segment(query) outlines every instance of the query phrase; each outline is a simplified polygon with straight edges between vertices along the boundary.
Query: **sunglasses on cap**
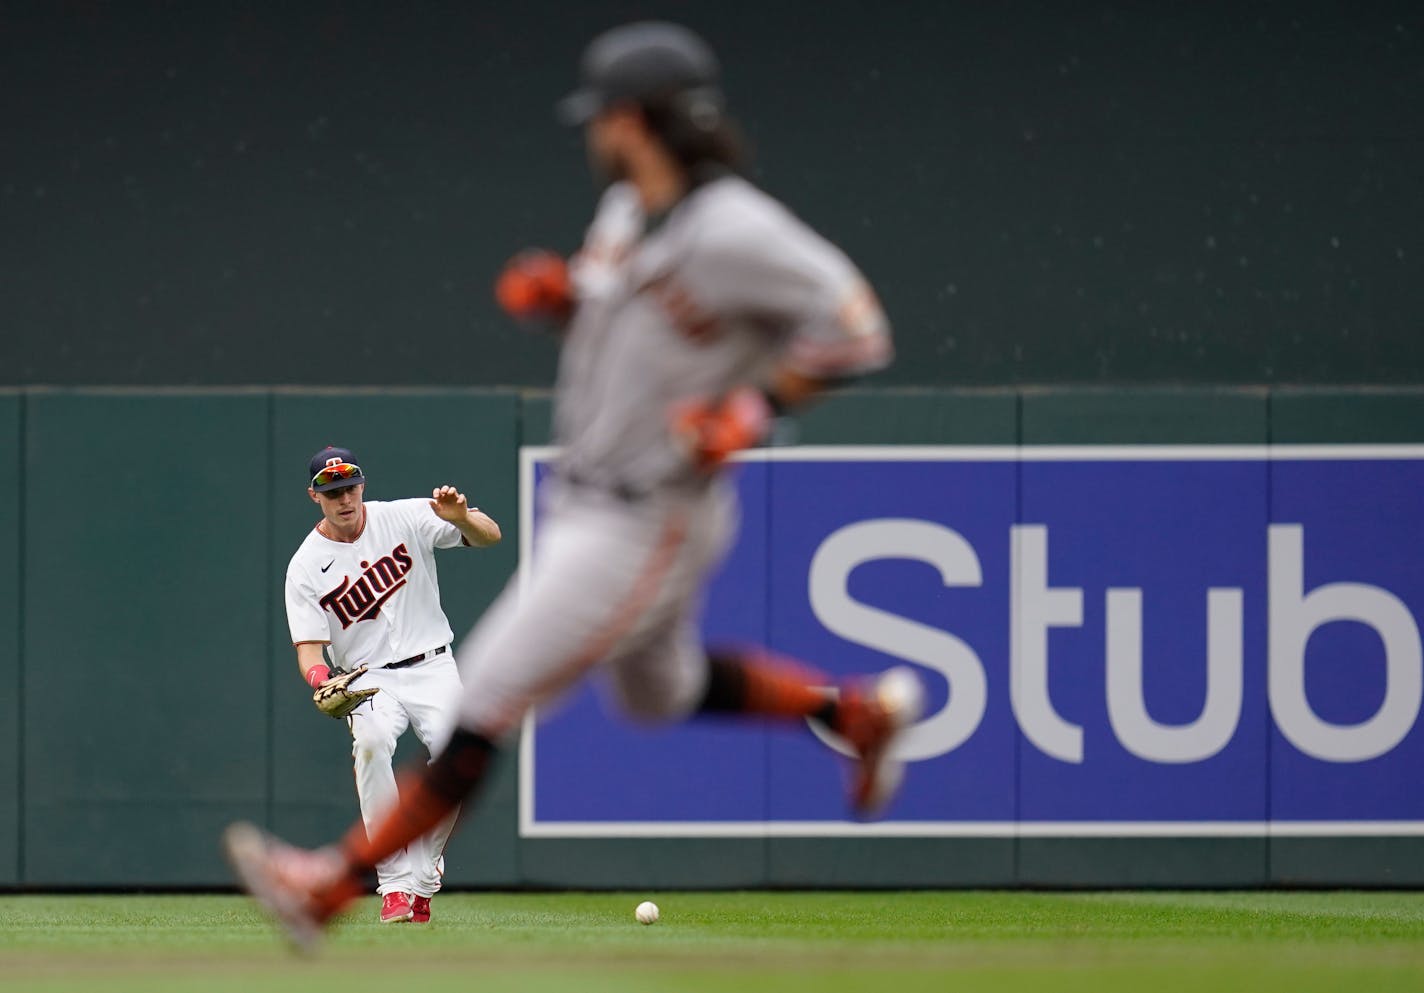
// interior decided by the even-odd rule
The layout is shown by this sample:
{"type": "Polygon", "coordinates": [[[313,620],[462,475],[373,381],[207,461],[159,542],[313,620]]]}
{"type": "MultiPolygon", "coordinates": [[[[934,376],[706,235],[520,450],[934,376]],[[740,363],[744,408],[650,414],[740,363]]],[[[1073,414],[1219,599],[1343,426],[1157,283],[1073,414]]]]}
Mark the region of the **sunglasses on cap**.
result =
{"type": "Polygon", "coordinates": [[[313,488],[326,485],[329,483],[344,479],[358,478],[363,476],[361,468],[353,463],[338,463],[340,464],[325,467],[313,477],[311,484],[313,488]]]}

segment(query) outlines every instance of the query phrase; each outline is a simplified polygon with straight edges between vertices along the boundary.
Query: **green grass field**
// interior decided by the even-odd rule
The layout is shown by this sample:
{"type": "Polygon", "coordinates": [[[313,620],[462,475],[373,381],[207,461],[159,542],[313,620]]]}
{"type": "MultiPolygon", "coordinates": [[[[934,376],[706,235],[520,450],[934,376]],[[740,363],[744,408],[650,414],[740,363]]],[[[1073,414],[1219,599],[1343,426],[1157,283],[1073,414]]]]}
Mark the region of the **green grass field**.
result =
{"type": "Polygon", "coordinates": [[[191,990],[218,993],[316,993],[485,991],[789,991],[907,993],[922,991],[1033,991],[1043,993],[1290,991],[1348,990],[1357,993],[1424,990],[1424,893],[1062,893],[960,892],[854,893],[852,892],[452,894],[437,898],[433,925],[378,925],[373,898],[343,921],[321,953],[305,961],[293,957],[248,900],[231,896],[11,896],[0,903],[0,989],[42,993],[162,993],[191,990]],[[660,904],[663,919],[649,927],[634,922],[633,906],[649,896],[660,904]]]}

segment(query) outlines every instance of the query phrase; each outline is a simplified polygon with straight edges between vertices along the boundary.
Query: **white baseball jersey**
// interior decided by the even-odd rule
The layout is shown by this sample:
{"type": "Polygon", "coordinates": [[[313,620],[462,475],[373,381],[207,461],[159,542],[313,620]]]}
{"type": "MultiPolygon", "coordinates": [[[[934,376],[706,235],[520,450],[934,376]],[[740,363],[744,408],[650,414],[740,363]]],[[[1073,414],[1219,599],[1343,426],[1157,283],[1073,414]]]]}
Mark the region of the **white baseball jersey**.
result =
{"type": "Polygon", "coordinates": [[[440,604],[434,549],[458,546],[463,538],[458,528],[436,516],[424,498],[364,502],[365,527],[353,543],[333,541],[313,529],[293,556],[287,568],[285,594],[288,620],[292,642],[330,642],[331,662],[346,670],[365,664],[374,669],[451,643],[454,634],[440,604]]]}

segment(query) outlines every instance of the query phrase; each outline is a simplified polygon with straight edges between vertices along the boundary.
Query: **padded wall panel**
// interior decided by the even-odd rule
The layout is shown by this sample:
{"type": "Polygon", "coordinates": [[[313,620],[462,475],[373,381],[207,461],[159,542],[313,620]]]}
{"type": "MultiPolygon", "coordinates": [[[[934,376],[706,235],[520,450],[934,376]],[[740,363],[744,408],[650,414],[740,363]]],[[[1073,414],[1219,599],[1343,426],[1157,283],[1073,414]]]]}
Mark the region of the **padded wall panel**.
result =
{"type": "Polygon", "coordinates": [[[49,392],[28,397],[25,487],[25,883],[37,885],[198,885],[227,883],[231,877],[217,850],[220,829],[233,818],[261,818],[265,807],[268,710],[265,695],[269,573],[267,555],[267,401],[262,394],[49,392]],[[195,707],[193,687],[200,679],[219,679],[232,688],[195,707]]]}
{"type": "Polygon", "coordinates": [[[21,608],[23,603],[21,581],[22,495],[22,395],[12,392],[0,393],[0,501],[0,885],[19,881],[23,792],[20,773],[22,746],[21,608]]]}

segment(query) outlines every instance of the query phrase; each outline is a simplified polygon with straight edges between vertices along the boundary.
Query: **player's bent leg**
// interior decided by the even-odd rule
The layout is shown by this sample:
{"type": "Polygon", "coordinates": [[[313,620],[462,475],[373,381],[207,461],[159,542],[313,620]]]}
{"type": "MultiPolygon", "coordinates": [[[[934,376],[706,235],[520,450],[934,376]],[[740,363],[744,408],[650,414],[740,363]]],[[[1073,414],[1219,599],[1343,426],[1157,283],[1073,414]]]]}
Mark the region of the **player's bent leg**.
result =
{"type": "MultiPolygon", "coordinates": [[[[431,912],[430,904],[431,896],[417,896],[412,903],[413,914],[410,920],[418,925],[429,925],[431,912]]],[[[444,878],[444,854],[437,855],[434,864],[434,872],[437,878],[433,888],[439,891],[441,882],[444,878]]],[[[450,825],[453,826],[460,814],[460,809],[456,807],[456,812],[450,814],[450,825]]],[[[441,832],[438,827],[434,832],[425,838],[432,838],[441,832]]]]}
{"type": "Polygon", "coordinates": [[[406,778],[400,802],[369,834],[361,824],[353,826],[339,846],[352,874],[368,874],[381,861],[434,829],[483,783],[496,750],[494,742],[486,736],[458,728],[440,755],[420,772],[406,778]]]}
{"type": "Polygon", "coordinates": [[[646,638],[638,640],[607,661],[620,708],[629,716],[646,722],[669,722],[683,719],[696,710],[704,696],[707,677],[707,661],[702,650],[695,611],[668,610],[646,638]]]}
{"type": "Polygon", "coordinates": [[[856,816],[871,817],[881,811],[897,791],[903,776],[903,764],[893,753],[894,740],[922,715],[925,693],[918,677],[907,667],[896,667],[875,678],[849,681],[838,686],[825,675],[798,661],[759,649],[721,650],[708,655],[706,688],[697,712],[704,714],[738,714],[817,719],[842,737],[855,759],[850,786],[850,805],[856,816]]]}
{"type": "Polygon", "coordinates": [[[461,811],[458,804],[435,828],[412,843],[407,850],[411,856],[415,915],[413,919],[420,922],[424,907],[424,917],[428,919],[429,899],[439,892],[443,882],[444,866],[443,854],[461,811]]]}
{"type": "Polygon", "coordinates": [[[832,727],[854,749],[857,759],[853,770],[850,796],[852,809],[859,817],[871,817],[880,813],[893,797],[903,778],[904,762],[894,755],[893,746],[897,737],[920,717],[924,707],[924,690],[919,678],[909,667],[898,666],[872,679],[851,683],[842,690],[832,727]]]}
{"type": "MultiPolygon", "coordinates": [[[[404,703],[413,730],[432,756],[441,754],[453,733],[454,713],[463,690],[454,659],[447,654],[405,672],[404,703]]],[[[430,898],[441,888],[443,872],[443,853],[458,817],[458,807],[430,832],[408,845],[412,878],[412,921],[419,924],[430,920],[430,898]]]]}
{"type": "Polygon", "coordinates": [[[580,506],[549,523],[524,590],[507,589],[501,598],[518,597],[511,611],[497,604],[498,622],[479,625],[473,638],[459,646],[460,672],[465,686],[458,720],[462,726],[481,728],[498,738],[515,729],[530,707],[565,690],[598,663],[623,652],[643,638],[679,585],[689,547],[686,508],[675,507],[662,512],[651,510],[631,523],[622,511],[616,513],[594,506],[580,506]]]}
{"type": "Polygon", "coordinates": [[[802,662],[758,648],[718,648],[707,655],[707,674],[704,695],[697,711],[706,714],[742,714],[792,718],[816,717],[829,725],[834,724],[838,692],[832,678],[802,662]]]}
{"type": "MultiPolygon", "coordinates": [[[[409,723],[404,710],[392,693],[384,692],[372,698],[369,706],[360,708],[348,718],[352,739],[353,766],[363,822],[369,831],[398,803],[400,797],[392,763],[397,741],[409,723]]],[[[377,892],[384,896],[411,893],[414,882],[411,861],[407,852],[397,851],[377,866],[377,892]]],[[[409,919],[409,912],[384,899],[380,919],[386,922],[409,919]]]]}
{"type": "Polygon", "coordinates": [[[228,859],[243,886],[278,923],[287,937],[299,951],[310,952],[318,945],[324,926],[343,904],[361,894],[361,880],[350,873],[347,863],[336,850],[331,848],[309,851],[293,847],[251,824],[242,822],[231,825],[224,833],[223,846],[228,859]],[[327,894],[323,900],[317,897],[318,891],[327,894]]]}
{"type": "Polygon", "coordinates": [[[363,892],[363,882],[379,862],[427,832],[458,806],[461,800],[482,782],[496,747],[487,737],[461,730],[452,735],[446,750],[417,777],[411,778],[399,804],[383,818],[369,837],[363,823],[354,824],[338,847],[311,851],[295,848],[249,824],[234,824],[224,835],[225,850],[242,884],[279,923],[298,949],[309,950],[315,945],[328,921],[363,892]]]}

